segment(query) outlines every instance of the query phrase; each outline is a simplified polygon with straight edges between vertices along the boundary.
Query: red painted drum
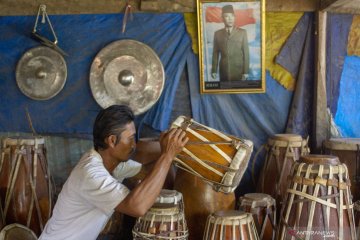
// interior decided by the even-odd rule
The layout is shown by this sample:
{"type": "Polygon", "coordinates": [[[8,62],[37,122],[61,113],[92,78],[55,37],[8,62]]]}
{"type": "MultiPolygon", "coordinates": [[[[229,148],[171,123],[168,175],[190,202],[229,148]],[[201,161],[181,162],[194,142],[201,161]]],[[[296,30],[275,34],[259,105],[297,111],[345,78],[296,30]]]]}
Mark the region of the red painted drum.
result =
{"type": "Polygon", "coordinates": [[[274,198],[267,194],[259,193],[248,193],[241,197],[239,202],[240,210],[251,213],[253,216],[255,225],[260,238],[264,240],[274,240],[276,231],[276,202],[274,198]]]}
{"type": "Polygon", "coordinates": [[[38,239],[34,232],[29,229],[26,227],[20,224],[16,224],[15,222],[15,224],[11,224],[6,226],[1,230],[0,235],[0,240],[36,240],[38,239]]]}
{"type": "Polygon", "coordinates": [[[50,173],[47,162],[44,138],[40,137],[29,137],[27,138],[15,137],[3,139],[3,142],[0,169],[0,196],[5,222],[6,224],[17,223],[24,225],[39,235],[45,225],[51,214],[52,204],[52,185],[50,179],[50,173]]]}
{"type": "Polygon", "coordinates": [[[277,134],[268,140],[266,147],[266,156],[265,160],[260,176],[257,187],[257,192],[260,192],[268,194],[275,198],[277,206],[281,206],[282,199],[286,192],[287,186],[287,178],[290,173],[292,164],[298,160],[301,155],[305,155],[309,153],[309,149],[307,144],[307,140],[302,139],[301,135],[293,134],[277,134]]]}
{"type": "Polygon", "coordinates": [[[253,219],[252,214],[239,211],[233,210],[231,211],[218,211],[212,214],[208,217],[206,226],[206,230],[204,234],[203,240],[258,240],[259,238],[253,219]]]}
{"type": "Polygon", "coordinates": [[[133,229],[133,239],[139,240],[146,239],[161,239],[184,240],[188,239],[188,231],[186,222],[183,210],[182,194],[174,190],[163,189],[160,194],[153,206],[152,206],[144,216],[138,218],[133,229]]]}
{"type": "Polygon", "coordinates": [[[196,122],[192,119],[180,115],[172,124],[171,128],[181,128],[185,131],[189,141],[184,147],[182,152],[176,156],[175,160],[177,167],[181,168],[200,178],[208,182],[213,186],[215,190],[227,193],[233,192],[240,182],[247,167],[253,148],[253,144],[251,141],[224,134],[216,130],[196,122]]]}
{"type": "Polygon", "coordinates": [[[277,234],[277,239],[311,239],[316,240],[331,239],[356,240],[353,205],[350,195],[350,182],[348,178],[348,172],[345,164],[341,164],[339,160],[336,156],[324,155],[308,155],[301,157],[299,161],[294,164],[291,173],[290,182],[281,212],[280,222],[277,234]]]}
{"type": "Polygon", "coordinates": [[[353,196],[353,202],[360,200],[360,138],[332,138],[324,142],[325,153],[328,154],[337,156],[341,162],[347,165],[351,182],[351,192],[353,196]]]}

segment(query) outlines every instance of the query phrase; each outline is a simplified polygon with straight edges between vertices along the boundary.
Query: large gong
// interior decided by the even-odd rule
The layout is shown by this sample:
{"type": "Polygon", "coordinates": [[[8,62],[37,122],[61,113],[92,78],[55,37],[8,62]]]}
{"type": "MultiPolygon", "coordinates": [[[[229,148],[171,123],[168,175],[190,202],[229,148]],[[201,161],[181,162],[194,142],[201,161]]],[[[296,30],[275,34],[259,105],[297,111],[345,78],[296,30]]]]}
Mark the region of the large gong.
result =
{"type": "Polygon", "coordinates": [[[64,87],[67,75],[67,69],[65,60],[60,53],[48,47],[40,46],[31,49],[24,53],[17,65],[16,70],[16,81],[19,88],[22,92],[24,94],[30,98],[36,100],[46,100],[51,98],[58,94],[62,89],[64,87]]]}
{"type": "Polygon", "coordinates": [[[161,61],[153,50],[148,46],[138,41],[132,40],[118,40],[108,45],[99,52],[92,63],[90,75],[90,85],[93,96],[99,105],[103,108],[116,104],[125,104],[131,107],[136,115],[140,114],[146,111],[157,102],[163,90],[165,74],[161,61]]]}

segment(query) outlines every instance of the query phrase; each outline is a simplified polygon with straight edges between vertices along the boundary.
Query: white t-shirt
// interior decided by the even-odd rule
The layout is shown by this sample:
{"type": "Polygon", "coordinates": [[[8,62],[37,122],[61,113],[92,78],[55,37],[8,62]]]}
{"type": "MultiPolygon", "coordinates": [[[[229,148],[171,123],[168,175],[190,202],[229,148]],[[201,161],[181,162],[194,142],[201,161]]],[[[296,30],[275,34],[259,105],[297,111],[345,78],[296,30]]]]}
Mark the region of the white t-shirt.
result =
{"type": "Polygon", "coordinates": [[[131,177],[137,174],[141,168],[141,164],[131,160],[120,163],[114,171],[112,176],[105,168],[101,156],[93,149],[83,155],[79,162],[75,167],[61,190],[54,208],[52,216],[47,223],[39,239],[40,240],[87,240],[96,239],[112,214],[115,208],[129,193],[129,189],[120,182],[125,178],[131,177]]]}

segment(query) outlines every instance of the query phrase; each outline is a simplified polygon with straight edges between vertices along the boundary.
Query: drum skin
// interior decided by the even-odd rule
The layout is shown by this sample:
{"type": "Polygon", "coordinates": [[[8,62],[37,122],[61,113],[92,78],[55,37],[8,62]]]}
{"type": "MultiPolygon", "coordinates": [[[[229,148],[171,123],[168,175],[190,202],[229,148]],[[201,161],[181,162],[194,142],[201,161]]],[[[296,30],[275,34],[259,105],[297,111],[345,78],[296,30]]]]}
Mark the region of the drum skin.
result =
{"type": "Polygon", "coordinates": [[[208,216],[212,213],[219,210],[231,210],[235,209],[235,194],[233,193],[226,194],[221,192],[217,192],[213,190],[212,186],[196,176],[181,169],[177,169],[177,171],[174,185],[174,189],[182,193],[184,202],[185,214],[185,219],[186,219],[189,231],[189,240],[201,240],[203,236],[207,219],[208,216]]]}
{"type": "Polygon", "coordinates": [[[335,156],[325,155],[309,155],[302,156],[298,162],[294,164],[292,173],[291,182],[288,189],[281,212],[281,216],[277,236],[277,240],[290,239],[294,239],[294,234],[303,239],[323,240],[326,236],[332,239],[355,240],[355,230],[353,206],[350,196],[350,184],[347,178],[347,170],[345,165],[340,163],[339,159],[335,156]],[[328,222],[328,226],[324,223],[328,222]]]}
{"type": "Polygon", "coordinates": [[[52,199],[50,192],[50,183],[48,173],[48,167],[46,157],[46,151],[44,145],[44,139],[40,139],[41,144],[37,144],[38,151],[34,149],[34,144],[28,145],[24,143],[33,143],[35,139],[23,139],[12,138],[4,140],[3,149],[5,151],[2,155],[2,160],[3,164],[0,173],[0,193],[2,206],[6,224],[17,223],[27,226],[28,217],[30,216],[30,223],[28,228],[32,230],[35,234],[39,236],[42,230],[40,225],[44,227],[51,214],[51,203],[52,199]],[[36,175],[33,179],[34,189],[36,194],[36,198],[33,202],[33,193],[31,185],[30,176],[34,176],[34,171],[36,175]],[[8,209],[5,209],[6,198],[9,200],[8,209]],[[11,170],[16,168],[16,163],[18,163],[18,172],[11,170]],[[32,206],[31,217],[29,213],[32,206]],[[11,181],[13,184],[13,189],[11,186],[11,181]],[[19,144],[15,144],[18,140],[19,144]]]}

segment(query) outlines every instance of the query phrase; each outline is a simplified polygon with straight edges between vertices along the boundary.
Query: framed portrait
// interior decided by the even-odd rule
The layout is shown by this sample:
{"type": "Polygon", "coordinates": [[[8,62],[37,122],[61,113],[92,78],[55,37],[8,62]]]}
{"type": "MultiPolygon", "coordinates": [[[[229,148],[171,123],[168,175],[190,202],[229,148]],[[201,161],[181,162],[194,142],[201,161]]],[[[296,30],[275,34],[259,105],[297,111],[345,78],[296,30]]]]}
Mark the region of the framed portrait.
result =
{"type": "Polygon", "coordinates": [[[239,1],[225,1],[203,0],[197,0],[199,52],[200,78],[200,93],[265,93],[265,0],[251,1],[253,0],[239,1]]]}

